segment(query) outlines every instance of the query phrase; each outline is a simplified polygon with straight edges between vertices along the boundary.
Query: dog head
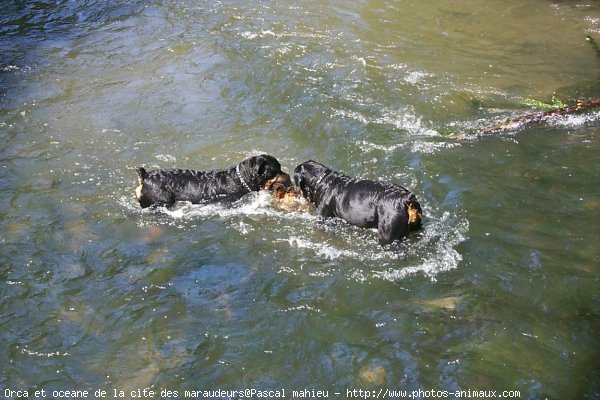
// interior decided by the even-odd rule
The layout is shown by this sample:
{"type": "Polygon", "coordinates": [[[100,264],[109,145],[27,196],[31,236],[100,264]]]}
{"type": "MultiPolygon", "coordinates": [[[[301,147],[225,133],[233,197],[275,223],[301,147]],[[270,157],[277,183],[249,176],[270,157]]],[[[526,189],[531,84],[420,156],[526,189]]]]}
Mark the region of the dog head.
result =
{"type": "Polygon", "coordinates": [[[239,165],[239,173],[246,183],[255,190],[258,190],[267,186],[270,180],[277,179],[291,183],[289,175],[281,170],[281,165],[275,157],[264,154],[257,156],[251,157],[243,161],[239,165]]]}
{"type": "Polygon", "coordinates": [[[297,166],[294,171],[294,182],[296,186],[300,188],[302,195],[309,201],[315,201],[314,197],[317,184],[320,182],[327,173],[331,172],[331,170],[322,164],[312,160],[309,160],[297,166]]]}

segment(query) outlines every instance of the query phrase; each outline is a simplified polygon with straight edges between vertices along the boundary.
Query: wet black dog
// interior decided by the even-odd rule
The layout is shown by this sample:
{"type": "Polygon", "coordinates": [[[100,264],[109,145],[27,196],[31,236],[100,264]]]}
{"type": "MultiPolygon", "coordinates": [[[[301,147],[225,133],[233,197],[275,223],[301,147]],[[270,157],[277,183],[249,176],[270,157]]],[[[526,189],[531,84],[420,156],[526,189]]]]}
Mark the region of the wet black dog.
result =
{"type": "Polygon", "coordinates": [[[379,242],[382,246],[407,236],[411,229],[417,229],[421,226],[422,210],[414,194],[404,187],[386,182],[354,179],[333,170],[317,162],[311,160],[298,165],[294,171],[294,182],[300,189],[305,198],[316,205],[317,214],[324,217],[339,217],[351,224],[365,228],[378,228],[379,242]]]}
{"type": "Polygon", "coordinates": [[[186,201],[196,204],[223,201],[236,201],[246,194],[257,191],[269,185],[272,180],[285,181],[291,184],[289,176],[281,170],[281,166],[277,159],[269,155],[261,155],[249,158],[230,168],[201,171],[185,169],[174,169],[156,170],[148,172],[142,167],[137,168],[140,183],[136,190],[136,196],[142,208],[153,206],[169,206],[178,201],[186,201]]]}

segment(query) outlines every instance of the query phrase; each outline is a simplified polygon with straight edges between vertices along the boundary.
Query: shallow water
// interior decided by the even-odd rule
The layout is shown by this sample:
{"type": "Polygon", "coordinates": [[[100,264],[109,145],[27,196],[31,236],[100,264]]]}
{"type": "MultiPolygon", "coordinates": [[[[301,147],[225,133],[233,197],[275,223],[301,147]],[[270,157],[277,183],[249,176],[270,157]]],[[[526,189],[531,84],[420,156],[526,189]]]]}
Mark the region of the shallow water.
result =
{"type": "Polygon", "coordinates": [[[600,168],[600,111],[490,136],[479,136],[480,130],[506,118],[534,112],[533,103],[600,95],[600,63],[584,36],[600,37],[598,2],[474,1],[467,4],[377,1],[288,3],[93,1],[7,1],[0,17],[0,397],[17,398],[11,390],[69,390],[122,390],[128,399],[136,389],[168,390],[183,398],[184,390],[287,390],[327,390],[329,398],[346,398],[352,389],[424,391],[412,398],[429,398],[425,391],[488,390],[520,392],[518,398],[543,399],[600,398],[600,249],[600,168]],[[390,248],[380,249],[375,232],[276,208],[268,192],[250,195],[231,205],[194,206],[185,203],[159,213],[140,209],[134,200],[135,167],[223,168],[257,153],[272,153],[289,172],[299,163],[312,158],[357,177],[393,181],[415,190],[425,213],[424,229],[390,248]]]}

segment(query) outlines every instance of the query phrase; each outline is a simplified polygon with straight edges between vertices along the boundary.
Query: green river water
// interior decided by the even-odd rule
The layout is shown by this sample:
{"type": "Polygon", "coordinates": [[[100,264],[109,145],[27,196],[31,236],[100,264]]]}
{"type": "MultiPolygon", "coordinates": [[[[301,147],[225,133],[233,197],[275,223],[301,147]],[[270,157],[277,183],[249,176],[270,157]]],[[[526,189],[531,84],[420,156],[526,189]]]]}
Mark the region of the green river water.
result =
{"type": "Polygon", "coordinates": [[[567,103],[581,97],[600,96],[600,60],[585,36],[600,40],[600,2],[591,0],[357,1],[194,1],[6,0],[0,18],[0,398],[147,398],[333,398],[450,398],[600,399],[600,110],[490,135],[480,135],[481,130],[507,118],[538,111],[540,103],[567,103]],[[424,210],[424,228],[401,243],[382,250],[374,232],[306,213],[279,210],[268,193],[252,194],[233,204],[203,206],[180,204],[162,212],[142,210],[135,201],[136,167],[226,168],[260,152],[276,156],[288,172],[310,158],[356,177],[392,181],[414,190],[424,210]]]}

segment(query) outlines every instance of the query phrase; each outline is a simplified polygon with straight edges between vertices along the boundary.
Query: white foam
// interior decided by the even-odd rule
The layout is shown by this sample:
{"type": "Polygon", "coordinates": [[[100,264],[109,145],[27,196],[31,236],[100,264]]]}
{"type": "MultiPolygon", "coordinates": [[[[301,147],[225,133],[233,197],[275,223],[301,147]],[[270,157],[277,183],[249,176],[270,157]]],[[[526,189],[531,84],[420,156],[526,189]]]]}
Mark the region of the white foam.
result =
{"type": "Polygon", "coordinates": [[[377,242],[375,234],[367,234],[363,237],[358,237],[353,230],[358,229],[342,223],[330,227],[338,237],[346,238],[348,240],[335,243],[325,240],[316,240],[310,235],[305,236],[299,235],[290,236],[286,241],[295,248],[309,251],[316,257],[325,260],[356,261],[369,263],[375,261],[381,265],[392,265],[385,270],[373,271],[367,271],[355,268],[348,271],[346,276],[350,279],[363,282],[373,278],[394,281],[400,280],[412,275],[420,273],[434,280],[439,273],[448,271],[457,268],[462,260],[462,255],[454,248],[465,240],[469,225],[468,220],[454,217],[449,212],[445,212],[438,218],[429,216],[427,225],[423,230],[419,239],[414,239],[407,245],[405,241],[393,249],[382,249],[377,242]],[[396,266],[403,260],[419,259],[419,263],[402,267],[396,266]]]}
{"type": "Polygon", "coordinates": [[[583,126],[590,123],[600,121],[600,111],[596,111],[594,112],[576,114],[561,116],[550,117],[547,121],[548,124],[552,126],[569,127],[574,128],[583,126]]]}
{"type": "Polygon", "coordinates": [[[410,152],[417,153],[432,154],[436,152],[461,146],[461,143],[444,141],[443,142],[422,140],[416,140],[410,143],[398,143],[387,145],[383,145],[370,142],[366,140],[359,140],[355,144],[365,152],[376,151],[382,151],[388,153],[393,153],[404,150],[406,147],[410,147],[410,152]]]}
{"type": "Polygon", "coordinates": [[[174,162],[176,161],[176,157],[169,154],[158,154],[154,157],[159,160],[165,162],[174,162]]]}
{"type": "Polygon", "coordinates": [[[407,145],[407,143],[399,143],[388,145],[383,145],[370,142],[366,140],[360,140],[355,143],[362,149],[366,151],[371,151],[375,150],[387,152],[389,153],[394,152],[397,150],[405,148],[407,145]]]}
{"type": "Polygon", "coordinates": [[[182,202],[171,208],[166,208],[161,211],[175,219],[206,218],[218,217],[225,218],[230,218],[242,215],[263,215],[272,214],[274,211],[270,206],[273,200],[272,196],[268,192],[262,191],[257,193],[253,193],[248,195],[231,205],[223,203],[199,204],[192,204],[188,202],[182,202]]]}
{"type": "Polygon", "coordinates": [[[281,312],[304,311],[308,311],[317,313],[321,313],[321,309],[308,305],[298,305],[300,306],[289,307],[281,310],[281,312]]]}
{"type": "Polygon", "coordinates": [[[431,247],[430,253],[424,258],[422,262],[411,266],[400,268],[390,268],[384,271],[374,272],[373,276],[379,278],[392,281],[400,280],[408,276],[421,273],[427,276],[433,281],[435,281],[437,274],[457,268],[463,256],[454,248],[467,239],[466,234],[469,227],[468,220],[464,219],[455,220],[449,212],[444,212],[441,218],[432,224],[428,225],[424,231],[423,236],[418,245],[423,248],[431,247]]]}
{"type": "MultiPolygon", "coordinates": [[[[274,208],[272,195],[265,190],[257,193],[253,193],[232,204],[220,204],[196,205],[188,203],[179,203],[175,207],[161,209],[161,215],[167,215],[166,223],[180,226],[182,221],[198,219],[218,219],[228,221],[229,229],[234,229],[243,235],[255,234],[260,227],[240,217],[252,217],[276,219],[285,227],[278,232],[280,239],[276,240],[302,252],[302,257],[311,260],[311,265],[319,265],[318,260],[340,262],[356,266],[344,272],[347,279],[362,282],[378,279],[397,281],[416,274],[423,274],[434,281],[439,273],[457,268],[462,260],[461,254],[455,248],[465,240],[469,225],[468,221],[446,211],[439,215],[425,207],[426,223],[421,232],[412,234],[410,238],[389,248],[383,248],[378,244],[376,231],[354,227],[338,219],[323,220],[312,213],[288,212],[274,208]]],[[[122,197],[121,202],[128,208],[138,210],[142,215],[154,211],[141,210],[133,205],[133,199],[122,197]]],[[[307,272],[316,276],[330,276],[333,271],[320,269],[307,272]]],[[[282,270],[278,272],[293,274],[298,271],[288,270],[282,270]]],[[[147,217],[141,217],[140,221],[143,225],[147,217]]]]}
{"type": "Polygon", "coordinates": [[[353,110],[333,109],[332,116],[337,116],[356,121],[364,125],[372,124],[383,125],[392,125],[395,129],[404,131],[413,136],[440,136],[440,133],[433,129],[426,126],[421,117],[416,115],[414,111],[409,107],[405,107],[407,108],[396,110],[383,109],[379,116],[372,117],[368,117],[357,111],[353,110]]]}
{"type": "Polygon", "coordinates": [[[341,258],[350,258],[361,259],[362,257],[360,253],[350,250],[340,249],[330,244],[322,242],[316,242],[303,238],[295,236],[291,236],[287,241],[291,246],[303,249],[311,249],[319,257],[330,260],[341,258]]]}
{"type": "Polygon", "coordinates": [[[334,108],[332,116],[334,116],[332,117],[338,116],[357,121],[365,125],[369,123],[369,119],[362,114],[356,111],[347,110],[335,109],[334,108]]]}
{"type": "Polygon", "coordinates": [[[404,77],[404,81],[411,84],[415,85],[419,83],[425,79],[425,78],[429,78],[434,76],[433,74],[422,71],[411,71],[404,77]]]}
{"type": "Polygon", "coordinates": [[[382,115],[374,120],[373,123],[384,125],[391,125],[396,129],[404,131],[413,136],[440,136],[439,132],[426,126],[423,121],[422,117],[416,115],[412,107],[405,107],[407,108],[396,110],[383,110],[382,115]]]}
{"type": "Polygon", "coordinates": [[[0,71],[4,72],[8,72],[17,71],[20,69],[18,66],[12,65],[8,65],[0,68],[0,71]]]}
{"type": "MultiPolygon", "coordinates": [[[[301,212],[291,212],[280,210],[274,206],[274,199],[271,193],[267,191],[261,191],[259,192],[254,192],[231,204],[227,203],[195,204],[187,202],[182,202],[178,203],[172,207],[160,207],[160,212],[168,216],[175,221],[182,220],[205,219],[218,218],[228,220],[235,219],[241,216],[262,216],[275,217],[279,219],[296,220],[316,220],[315,216],[309,213],[301,212]]],[[[154,213],[154,210],[148,209],[139,209],[129,197],[122,196],[120,200],[121,204],[130,210],[140,210],[144,212],[154,213]]],[[[234,228],[243,233],[247,233],[250,227],[238,224],[234,224],[234,228]]]]}
{"type": "Polygon", "coordinates": [[[461,146],[461,144],[457,142],[443,142],[421,141],[412,142],[411,151],[420,153],[431,154],[438,152],[438,151],[452,148],[461,146]]]}

